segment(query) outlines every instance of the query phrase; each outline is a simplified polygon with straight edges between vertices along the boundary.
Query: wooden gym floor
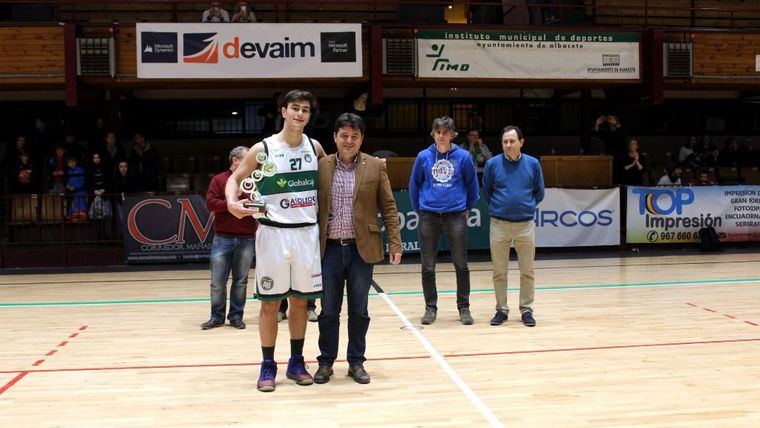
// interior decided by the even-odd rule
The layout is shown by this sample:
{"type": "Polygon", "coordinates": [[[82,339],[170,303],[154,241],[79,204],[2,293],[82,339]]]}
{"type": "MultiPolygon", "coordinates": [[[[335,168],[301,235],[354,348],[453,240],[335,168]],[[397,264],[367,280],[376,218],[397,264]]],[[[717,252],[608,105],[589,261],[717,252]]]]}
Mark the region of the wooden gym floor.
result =
{"type": "MultiPolygon", "coordinates": [[[[287,326],[281,322],[276,356],[280,364],[276,392],[267,394],[255,390],[260,353],[257,329],[258,302],[250,299],[245,318],[247,330],[225,327],[203,332],[198,326],[209,316],[207,269],[74,274],[0,275],[0,427],[300,426],[452,426],[678,426],[683,427],[760,426],[760,253],[724,253],[716,255],[644,256],[558,259],[540,258],[536,265],[535,329],[521,325],[516,304],[518,279],[516,261],[510,265],[510,321],[496,328],[487,324],[494,312],[490,262],[471,263],[473,326],[463,326],[457,321],[453,267],[449,262],[438,265],[439,313],[435,324],[416,330],[424,308],[417,264],[376,267],[375,280],[385,293],[372,292],[366,366],[373,383],[361,386],[346,376],[346,360],[335,363],[336,374],[328,384],[300,387],[284,376],[289,351],[287,326]]],[[[305,351],[312,373],[316,370],[318,325],[309,323],[305,351]]],[[[345,359],[345,317],[340,356],[345,359]]]]}

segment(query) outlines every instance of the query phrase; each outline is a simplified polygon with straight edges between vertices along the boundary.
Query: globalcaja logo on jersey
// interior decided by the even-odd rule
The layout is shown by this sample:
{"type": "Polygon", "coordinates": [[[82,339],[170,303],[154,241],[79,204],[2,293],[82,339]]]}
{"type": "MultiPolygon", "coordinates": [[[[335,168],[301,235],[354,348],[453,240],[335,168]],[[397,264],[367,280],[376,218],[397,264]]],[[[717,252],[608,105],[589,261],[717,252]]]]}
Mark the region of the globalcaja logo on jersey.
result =
{"type": "Polygon", "coordinates": [[[289,190],[293,191],[306,190],[312,190],[315,185],[314,179],[308,178],[300,179],[296,179],[286,180],[285,178],[281,178],[275,182],[280,188],[284,188],[287,186],[289,190]]]}
{"type": "Polygon", "coordinates": [[[185,33],[183,36],[183,62],[188,63],[201,63],[214,64],[218,63],[218,41],[214,38],[218,33],[185,33]]]}
{"type": "Polygon", "coordinates": [[[326,63],[331,63],[356,62],[356,36],[354,32],[320,32],[321,46],[321,62],[326,63]]]}
{"type": "Polygon", "coordinates": [[[296,197],[288,199],[283,199],[280,201],[280,205],[283,209],[296,208],[310,207],[316,205],[316,196],[311,196],[309,197],[296,197]]]}
{"type": "Polygon", "coordinates": [[[141,32],[141,54],[142,63],[178,63],[177,43],[178,37],[176,32],[141,32]]]}

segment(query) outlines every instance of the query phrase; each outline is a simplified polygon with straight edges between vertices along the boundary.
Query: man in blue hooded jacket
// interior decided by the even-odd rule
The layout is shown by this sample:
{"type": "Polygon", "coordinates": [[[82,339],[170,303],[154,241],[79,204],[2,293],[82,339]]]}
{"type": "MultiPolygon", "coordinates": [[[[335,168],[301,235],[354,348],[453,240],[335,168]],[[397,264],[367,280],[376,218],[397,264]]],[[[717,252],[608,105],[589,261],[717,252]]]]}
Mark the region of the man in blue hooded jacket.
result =
{"type": "Polygon", "coordinates": [[[409,193],[412,205],[419,216],[419,240],[421,252],[421,276],[426,308],[420,323],[427,325],[432,324],[437,316],[437,295],[435,269],[438,243],[441,233],[445,233],[450,248],[452,260],[455,267],[457,288],[457,307],[461,323],[469,326],[474,322],[469,309],[470,278],[467,260],[467,218],[470,210],[479,198],[479,189],[476,168],[468,151],[460,148],[451,142],[457,135],[453,120],[445,116],[433,120],[431,135],[435,143],[419,153],[412,168],[409,186],[409,193]]]}

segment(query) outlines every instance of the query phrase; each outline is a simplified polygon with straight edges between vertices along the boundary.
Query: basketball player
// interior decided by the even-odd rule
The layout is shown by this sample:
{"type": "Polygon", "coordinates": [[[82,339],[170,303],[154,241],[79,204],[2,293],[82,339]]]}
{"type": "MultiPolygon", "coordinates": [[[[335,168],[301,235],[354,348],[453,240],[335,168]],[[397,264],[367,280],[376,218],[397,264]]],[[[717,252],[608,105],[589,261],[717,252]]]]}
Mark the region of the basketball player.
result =
{"type": "Polygon", "coordinates": [[[288,321],[291,340],[291,355],[285,375],[300,385],[310,385],[314,380],[306,369],[302,355],[307,321],[307,299],[321,297],[322,287],[319,235],[317,223],[317,179],[318,159],[326,154],[321,145],[304,134],[304,130],[316,105],[316,98],[307,91],[293,90],[284,95],[280,110],[283,120],[283,129],[253,146],[238,168],[228,180],[225,192],[229,211],[238,218],[258,214],[257,208],[246,208],[243,201],[238,199],[240,184],[257,168],[263,173],[256,186],[265,204],[265,216],[260,217],[255,241],[257,258],[255,292],[255,297],[261,301],[259,328],[263,358],[257,389],[263,392],[274,392],[277,365],[273,357],[278,327],[277,314],[282,298],[288,298],[291,309],[288,321]]]}

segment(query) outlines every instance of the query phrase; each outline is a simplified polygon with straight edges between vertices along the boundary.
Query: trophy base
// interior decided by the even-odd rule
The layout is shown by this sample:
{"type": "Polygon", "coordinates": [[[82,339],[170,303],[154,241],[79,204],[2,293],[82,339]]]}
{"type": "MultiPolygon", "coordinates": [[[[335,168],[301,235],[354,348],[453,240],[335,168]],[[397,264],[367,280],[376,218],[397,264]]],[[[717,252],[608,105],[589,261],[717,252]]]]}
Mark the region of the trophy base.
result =
{"type": "Polygon", "coordinates": [[[246,208],[252,209],[256,211],[257,212],[251,215],[255,218],[261,218],[266,217],[266,207],[264,203],[250,202],[246,202],[242,205],[246,208]]]}

